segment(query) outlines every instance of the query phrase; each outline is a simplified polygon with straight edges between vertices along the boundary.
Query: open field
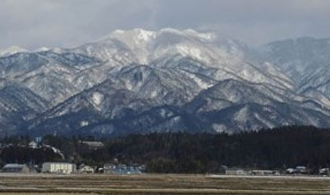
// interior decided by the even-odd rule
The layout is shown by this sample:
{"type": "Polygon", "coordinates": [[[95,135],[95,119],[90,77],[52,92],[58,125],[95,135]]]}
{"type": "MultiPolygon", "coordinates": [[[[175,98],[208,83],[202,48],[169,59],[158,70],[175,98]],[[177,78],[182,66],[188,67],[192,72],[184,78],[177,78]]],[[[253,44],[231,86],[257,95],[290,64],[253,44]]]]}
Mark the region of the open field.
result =
{"type": "Polygon", "coordinates": [[[252,177],[220,176],[192,175],[160,175],[156,174],[136,175],[62,175],[37,174],[33,175],[15,174],[6,174],[0,173],[0,195],[28,194],[29,195],[35,194],[42,195],[50,194],[63,195],[111,194],[116,195],[149,195],[154,194],[158,195],[173,194],[192,194],[196,195],[209,194],[234,195],[271,195],[275,194],[288,195],[311,195],[330,194],[330,178],[320,177],[300,177],[296,176],[292,177],[252,177]]]}

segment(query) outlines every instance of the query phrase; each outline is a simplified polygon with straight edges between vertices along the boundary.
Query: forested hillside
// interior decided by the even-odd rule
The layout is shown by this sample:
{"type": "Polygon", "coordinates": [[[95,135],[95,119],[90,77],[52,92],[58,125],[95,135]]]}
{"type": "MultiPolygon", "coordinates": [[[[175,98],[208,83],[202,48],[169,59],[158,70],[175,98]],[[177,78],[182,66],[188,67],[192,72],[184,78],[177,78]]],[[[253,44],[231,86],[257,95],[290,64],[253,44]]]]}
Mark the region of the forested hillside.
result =
{"type": "Polygon", "coordinates": [[[81,142],[82,139],[94,140],[94,137],[61,137],[47,136],[43,138],[43,143],[53,146],[61,150],[64,155],[64,160],[57,155],[51,154],[48,150],[31,151],[25,150],[25,159],[17,157],[22,153],[22,149],[18,149],[19,143],[23,141],[26,143],[28,138],[5,138],[0,143],[14,142],[13,146],[1,149],[1,163],[16,162],[21,163],[36,162],[40,163],[42,161],[41,157],[46,160],[65,161],[71,161],[79,164],[84,163],[102,167],[106,163],[123,163],[130,164],[134,163],[145,164],[148,172],[177,173],[213,173],[220,172],[222,166],[233,167],[268,169],[284,169],[300,165],[305,166],[312,172],[316,172],[320,167],[328,167],[330,163],[330,131],[325,129],[319,129],[312,127],[303,127],[293,126],[291,127],[284,127],[268,130],[262,130],[258,132],[249,132],[230,135],[226,134],[202,134],[170,133],[138,135],[132,135],[124,137],[100,140],[106,145],[102,148],[96,149],[91,149],[81,142]],[[44,154],[42,155],[35,155],[36,151],[44,154]]]}

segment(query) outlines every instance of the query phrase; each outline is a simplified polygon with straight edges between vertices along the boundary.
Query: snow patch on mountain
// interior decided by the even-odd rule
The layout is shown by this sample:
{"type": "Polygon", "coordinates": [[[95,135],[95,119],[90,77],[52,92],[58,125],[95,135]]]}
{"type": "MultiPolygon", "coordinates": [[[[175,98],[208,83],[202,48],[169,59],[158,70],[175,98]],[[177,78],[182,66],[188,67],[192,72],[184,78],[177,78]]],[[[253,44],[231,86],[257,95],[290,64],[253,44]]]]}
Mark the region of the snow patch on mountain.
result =
{"type": "Polygon", "coordinates": [[[230,133],[230,132],[226,126],[222,124],[216,124],[216,123],[212,125],[213,130],[218,133],[230,133]]]}
{"type": "Polygon", "coordinates": [[[103,101],[104,97],[103,94],[99,93],[100,92],[96,92],[92,94],[92,99],[93,103],[97,106],[100,106],[103,101]]]}

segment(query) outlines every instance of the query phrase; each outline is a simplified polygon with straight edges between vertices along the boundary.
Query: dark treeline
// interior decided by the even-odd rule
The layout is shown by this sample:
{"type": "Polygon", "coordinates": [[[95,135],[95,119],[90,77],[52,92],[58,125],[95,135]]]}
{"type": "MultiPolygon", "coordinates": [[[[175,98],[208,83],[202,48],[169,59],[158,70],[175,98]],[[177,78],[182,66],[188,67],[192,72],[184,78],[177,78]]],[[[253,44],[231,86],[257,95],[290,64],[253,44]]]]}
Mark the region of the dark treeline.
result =
{"type": "MultiPolygon", "coordinates": [[[[320,167],[330,167],[330,131],[311,127],[297,127],[284,127],[267,130],[262,130],[258,132],[246,132],[232,135],[224,134],[198,134],[176,133],[137,135],[132,135],[124,137],[102,140],[106,147],[99,149],[90,149],[79,142],[80,138],[75,137],[71,138],[48,136],[43,139],[43,142],[56,147],[64,153],[66,160],[93,165],[101,166],[105,163],[113,163],[115,158],[117,162],[129,164],[133,163],[146,164],[148,172],[173,173],[214,173],[219,172],[222,166],[265,169],[285,169],[290,167],[305,166],[311,170],[316,172],[320,167]]],[[[7,162],[13,159],[5,159],[2,151],[1,158],[2,162],[7,162]]],[[[58,160],[58,156],[54,156],[54,160],[58,160]]],[[[53,160],[46,157],[42,157],[48,160],[53,160]]]]}
{"type": "Polygon", "coordinates": [[[134,135],[110,141],[107,146],[104,152],[121,160],[143,163],[147,163],[147,168],[152,172],[195,172],[199,173],[212,172],[217,172],[221,166],[253,168],[266,169],[283,169],[300,165],[307,166],[309,169],[317,171],[320,167],[327,167],[330,163],[330,130],[325,130],[317,129],[313,127],[283,127],[270,130],[264,130],[257,132],[249,132],[231,135],[223,134],[212,135],[208,134],[162,134],[134,135]]]}

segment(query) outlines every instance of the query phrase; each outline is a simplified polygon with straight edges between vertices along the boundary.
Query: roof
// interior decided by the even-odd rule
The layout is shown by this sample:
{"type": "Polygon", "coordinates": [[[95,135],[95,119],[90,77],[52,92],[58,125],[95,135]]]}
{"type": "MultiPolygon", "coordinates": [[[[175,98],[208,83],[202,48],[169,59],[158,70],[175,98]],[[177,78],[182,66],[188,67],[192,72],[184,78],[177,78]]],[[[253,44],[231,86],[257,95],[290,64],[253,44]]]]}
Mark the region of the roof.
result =
{"type": "Polygon", "coordinates": [[[74,163],[66,162],[45,162],[42,164],[67,164],[76,165],[74,163]]]}
{"type": "Polygon", "coordinates": [[[105,146],[104,145],[102,142],[98,141],[81,141],[81,143],[86,144],[90,147],[100,148],[105,146]]]}
{"type": "Polygon", "coordinates": [[[9,168],[21,168],[28,167],[24,164],[7,164],[3,167],[4,169],[9,168]]]}
{"type": "Polygon", "coordinates": [[[79,168],[82,169],[93,169],[94,171],[94,168],[90,166],[86,165],[83,166],[79,168]]]}
{"type": "Polygon", "coordinates": [[[241,168],[229,168],[225,170],[228,171],[226,170],[231,171],[242,171],[240,170],[245,171],[245,169],[241,168]]]}

